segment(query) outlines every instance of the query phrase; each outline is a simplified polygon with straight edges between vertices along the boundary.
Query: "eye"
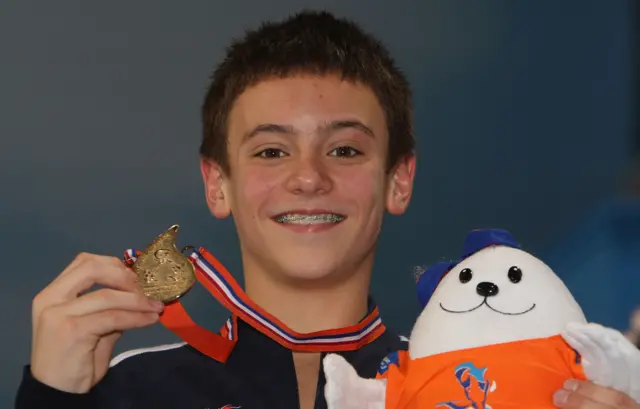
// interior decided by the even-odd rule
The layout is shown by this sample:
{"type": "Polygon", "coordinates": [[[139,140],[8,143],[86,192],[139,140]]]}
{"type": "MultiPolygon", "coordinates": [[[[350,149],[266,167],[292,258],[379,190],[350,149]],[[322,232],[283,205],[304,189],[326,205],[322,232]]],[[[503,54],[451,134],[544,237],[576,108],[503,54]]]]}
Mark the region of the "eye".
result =
{"type": "Polygon", "coordinates": [[[272,158],[277,158],[286,156],[285,152],[279,149],[273,148],[268,148],[259,152],[255,155],[254,156],[258,157],[271,159],[272,158]]]}
{"type": "Polygon", "coordinates": [[[517,283],[521,281],[522,277],[522,271],[519,267],[515,266],[513,266],[509,269],[508,274],[508,276],[509,280],[513,283],[517,283]]]}
{"type": "Polygon", "coordinates": [[[469,282],[472,278],[473,275],[471,270],[468,268],[464,268],[466,269],[461,270],[459,274],[459,279],[461,283],[465,283],[469,282]]]}
{"type": "Polygon", "coordinates": [[[361,154],[361,152],[351,147],[346,146],[342,146],[335,149],[330,152],[329,156],[344,157],[353,157],[361,154]]]}

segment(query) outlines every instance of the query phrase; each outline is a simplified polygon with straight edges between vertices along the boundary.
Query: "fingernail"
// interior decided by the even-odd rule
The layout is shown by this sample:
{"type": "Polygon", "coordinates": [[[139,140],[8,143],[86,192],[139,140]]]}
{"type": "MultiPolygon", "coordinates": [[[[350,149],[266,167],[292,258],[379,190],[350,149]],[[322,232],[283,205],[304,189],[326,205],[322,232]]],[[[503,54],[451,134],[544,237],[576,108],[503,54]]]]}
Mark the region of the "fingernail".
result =
{"type": "Polygon", "coordinates": [[[159,311],[163,310],[164,306],[164,305],[161,301],[153,300],[152,299],[151,304],[155,310],[156,309],[159,311]]]}
{"type": "Polygon", "coordinates": [[[570,391],[576,391],[578,387],[578,385],[577,381],[573,379],[570,379],[564,382],[564,388],[570,391]]]}
{"type": "Polygon", "coordinates": [[[563,389],[559,389],[561,390],[556,391],[553,396],[553,401],[555,405],[560,406],[564,405],[566,402],[570,393],[569,391],[563,389]]]}
{"type": "Polygon", "coordinates": [[[155,322],[159,320],[159,314],[157,313],[152,313],[148,314],[149,317],[151,322],[155,322]]]}

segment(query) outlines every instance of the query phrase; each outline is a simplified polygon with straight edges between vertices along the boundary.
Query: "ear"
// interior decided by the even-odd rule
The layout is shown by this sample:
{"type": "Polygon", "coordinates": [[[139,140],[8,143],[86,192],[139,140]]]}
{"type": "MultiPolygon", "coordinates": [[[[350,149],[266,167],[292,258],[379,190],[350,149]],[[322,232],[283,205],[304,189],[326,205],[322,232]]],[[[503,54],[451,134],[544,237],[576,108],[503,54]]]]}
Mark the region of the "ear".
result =
{"type": "Polygon", "coordinates": [[[215,217],[220,219],[228,217],[231,212],[230,196],[227,190],[227,182],[225,174],[218,163],[208,158],[200,158],[200,164],[201,172],[204,184],[206,202],[211,212],[215,217]]]}
{"type": "Polygon", "coordinates": [[[387,195],[387,210],[394,215],[400,215],[404,213],[408,206],[412,193],[415,175],[416,158],[414,154],[410,154],[400,160],[390,173],[389,175],[387,195]]]}

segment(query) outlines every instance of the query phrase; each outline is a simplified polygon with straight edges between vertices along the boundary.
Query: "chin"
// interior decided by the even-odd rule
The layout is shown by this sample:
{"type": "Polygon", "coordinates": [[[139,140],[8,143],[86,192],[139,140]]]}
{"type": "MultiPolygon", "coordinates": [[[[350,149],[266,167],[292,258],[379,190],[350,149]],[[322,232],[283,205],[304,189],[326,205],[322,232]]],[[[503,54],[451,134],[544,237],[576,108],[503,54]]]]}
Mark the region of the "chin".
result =
{"type": "Polygon", "coordinates": [[[279,271],[287,280],[296,281],[309,281],[307,282],[323,281],[330,278],[338,273],[339,265],[331,255],[325,254],[324,257],[305,257],[302,253],[300,255],[282,260],[277,261],[279,271]]]}
{"type": "Polygon", "coordinates": [[[345,276],[345,271],[343,271],[345,264],[350,264],[342,247],[335,243],[332,245],[327,243],[322,245],[316,245],[312,246],[304,245],[280,247],[287,249],[284,251],[271,251],[272,258],[270,263],[274,272],[287,281],[300,283],[307,282],[311,283],[316,282],[332,281],[345,276]]]}

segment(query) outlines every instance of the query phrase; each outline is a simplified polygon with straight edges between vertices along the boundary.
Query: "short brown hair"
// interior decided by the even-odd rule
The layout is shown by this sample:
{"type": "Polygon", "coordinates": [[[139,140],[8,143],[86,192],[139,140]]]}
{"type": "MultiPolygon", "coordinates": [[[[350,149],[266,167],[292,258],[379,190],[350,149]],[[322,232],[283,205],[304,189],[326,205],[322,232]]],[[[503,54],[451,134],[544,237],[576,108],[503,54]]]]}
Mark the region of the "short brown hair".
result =
{"type": "Polygon", "coordinates": [[[242,39],[233,41],[227,50],[226,57],[215,70],[202,107],[203,133],[200,154],[217,162],[225,173],[230,173],[227,151],[228,116],[236,99],[247,88],[267,78],[281,78],[298,74],[327,75],[340,75],[343,79],[363,84],[371,88],[376,95],[385,113],[389,137],[387,165],[389,171],[402,158],[413,153],[415,143],[412,126],[412,98],[408,81],[398,68],[387,50],[376,38],[366,33],[352,21],[338,18],[326,11],[303,11],[279,22],[266,22],[256,30],[248,31],[242,39]]]}

